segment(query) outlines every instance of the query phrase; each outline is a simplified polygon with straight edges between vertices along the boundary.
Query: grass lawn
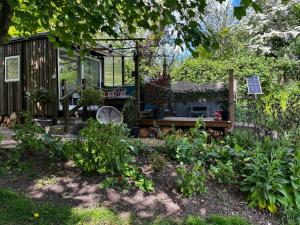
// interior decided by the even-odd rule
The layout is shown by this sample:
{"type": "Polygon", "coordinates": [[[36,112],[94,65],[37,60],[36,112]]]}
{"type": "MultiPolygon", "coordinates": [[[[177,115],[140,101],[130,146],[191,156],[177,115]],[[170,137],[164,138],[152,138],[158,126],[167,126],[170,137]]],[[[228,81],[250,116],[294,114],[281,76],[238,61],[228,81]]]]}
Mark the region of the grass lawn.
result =
{"type": "MultiPolygon", "coordinates": [[[[131,224],[138,224],[133,215],[130,219],[123,219],[118,215],[107,208],[102,207],[87,209],[71,208],[53,205],[45,203],[40,203],[23,196],[19,195],[14,192],[7,190],[0,190],[0,225],[20,225],[37,224],[48,225],[46,224],[60,225],[67,224],[72,225],[76,224],[89,225],[100,225],[109,224],[114,225],[118,224],[122,225],[131,224]]],[[[227,217],[225,218],[217,216],[212,216],[205,220],[195,217],[189,217],[183,220],[171,220],[158,218],[142,224],[152,224],[163,225],[176,224],[199,225],[250,225],[239,217],[227,217]]]]}

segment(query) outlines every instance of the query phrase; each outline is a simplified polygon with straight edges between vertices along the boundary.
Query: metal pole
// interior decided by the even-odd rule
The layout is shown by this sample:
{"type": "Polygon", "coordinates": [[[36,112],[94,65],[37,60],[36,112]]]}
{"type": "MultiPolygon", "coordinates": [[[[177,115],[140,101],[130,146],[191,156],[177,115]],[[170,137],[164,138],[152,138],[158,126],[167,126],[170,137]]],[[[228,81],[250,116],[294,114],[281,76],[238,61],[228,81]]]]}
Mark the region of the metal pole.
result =
{"type": "Polygon", "coordinates": [[[228,107],[229,113],[229,119],[231,122],[231,130],[233,130],[235,121],[234,112],[235,108],[234,93],[234,71],[235,70],[231,69],[229,71],[229,109],[228,107]]]}

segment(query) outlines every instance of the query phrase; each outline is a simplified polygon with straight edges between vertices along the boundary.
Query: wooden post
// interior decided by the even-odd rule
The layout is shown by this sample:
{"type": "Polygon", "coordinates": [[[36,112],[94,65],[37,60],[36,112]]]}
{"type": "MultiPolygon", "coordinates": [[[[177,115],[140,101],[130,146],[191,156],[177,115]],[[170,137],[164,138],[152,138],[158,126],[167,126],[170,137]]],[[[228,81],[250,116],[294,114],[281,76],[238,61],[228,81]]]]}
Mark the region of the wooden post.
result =
{"type": "MultiPolygon", "coordinates": [[[[67,133],[68,133],[69,127],[69,122],[68,107],[69,103],[68,105],[68,98],[64,98],[62,104],[63,108],[64,124],[64,132],[67,133]]],[[[66,92],[66,80],[64,79],[62,79],[62,86],[61,93],[62,97],[65,96],[66,92]]]]}
{"type": "Polygon", "coordinates": [[[67,97],[63,99],[63,106],[64,122],[64,132],[67,133],[68,133],[69,129],[69,114],[68,110],[69,104],[68,97],[67,97]]]}
{"type": "Polygon", "coordinates": [[[125,59],[123,55],[121,59],[122,59],[121,63],[122,61],[122,86],[126,85],[125,84],[125,59]]]}
{"type": "Polygon", "coordinates": [[[231,122],[231,130],[233,130],[235,121],[234,112],[235,114],[235,108],[234,91],[234,71],[235,70],[231,69],[229,71],[229,109],[228,107],[229,115],[229,119],[231,122]]]}
{"type": "MultiPolygon", "coordinates": [[[[87,106],[83,106],[83,111],[82,120],[85,121],[86,121],[87,117],[87,106]]],[[[81,82],[82,86],[83,85],[82,89],[83,91],[86,87],[86,83],[85,79],[82,79],[81,82]]]]}
{"type": "Polygon", "coordinates": [[[64,79],[63,78],[61,82],[62,82],[61,86],[62,84],[61,92],[61,96],[64,96],[66,93],[66,80],[64,79]]]}
{"type": "Polygon", "coordinates": [[[140,95],[141,89],[140,91],[141,83],[139,72],[139,44],[137,40],[136,42],[136,52],[134,57],[135,65],[135,77],[136,95],[136,106],[137,116],[139,120],[140,118],[140,95]]]}

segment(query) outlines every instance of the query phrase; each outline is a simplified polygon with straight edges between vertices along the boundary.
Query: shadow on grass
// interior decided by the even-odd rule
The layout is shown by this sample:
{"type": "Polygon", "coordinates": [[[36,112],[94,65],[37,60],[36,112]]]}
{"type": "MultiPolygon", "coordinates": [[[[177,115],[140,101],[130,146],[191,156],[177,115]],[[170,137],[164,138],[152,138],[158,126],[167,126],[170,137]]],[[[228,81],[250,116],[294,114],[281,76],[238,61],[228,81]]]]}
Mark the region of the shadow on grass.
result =
{"type": "MultiPolygon", "coordinates": [[[[93,225],[113,225],[140,224],[133,218],[123,219],[108,208],[100,207],[89,209],[72,208],[65,206],[57,206],[50,204],[38,202],[26,197],[19,195],[14,192],[7,190],[0,190],[0,224],[21,225],[37,224],[46,225],[58,225],[56,224],[63,225],[84,225],[88,224],[93,225]]],[[[212,216],[205,220],[197,217],[189,217],[183,220],[162,219],[158,218],[152,221],[142,223],[144,224],[169,225],[183,224],[190,225],[250,225],[239,217],[228,217],[224,218],[217,216],[212,216]]]]}
{"type": "Polygon", "coordinates": [[[66,224],[109,224],[130,224],[130,220],[124,221],[117,215],[110,210],[106,208],[100,207],[102,208],[85,209],[73,208],[66,206],[56,206],[52,204],[37,202],[8,190],[0,190],[0,224],[20,225],[37,224],[47,225],[53,224],[57,224],[61,225],[66,224]]]}

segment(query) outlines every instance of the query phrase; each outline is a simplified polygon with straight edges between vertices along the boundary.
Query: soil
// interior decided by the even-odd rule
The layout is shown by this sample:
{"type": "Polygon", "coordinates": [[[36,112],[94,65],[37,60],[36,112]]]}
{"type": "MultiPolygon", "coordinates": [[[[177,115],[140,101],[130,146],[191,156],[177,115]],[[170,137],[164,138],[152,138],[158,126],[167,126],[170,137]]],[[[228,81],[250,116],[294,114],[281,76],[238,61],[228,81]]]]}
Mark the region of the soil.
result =
{"type": "Polygon", "coordinates": [[[84,207],[106,206],[118,213],[123,217],[129,217],[132,213],[136,220],[142,222],[158,217],[183,217],[189,215],[198,215],[205,217],[212,214],[225,215],[239,215],[255,225],[277,225],[281,224],[278,217],[262,210],[249,208],[245,197],[236,186],[222,186],[209,179],[206,182],[207,192],[201,195],[185,198],[176,190],[175,179],[176,181],[176,164],[169,161],[161,171],[157,172],[153,171],[147,156],[141,156],[137,157],[136,162],[142,169],[144,173],[154,181],[155,189],[152,193],[145,193],[137,189],[122,192],[112,189],[101,189],[99,184],[104,180],[104,177],[98,176],[88,176],[82,173],[80,169],[76,168],[72,161],[59,163],[51,166],[41,158],[37,158],[31,161],[30,168],[26,170],[25,165],[25,172],[9,171],[0,176],[0,189],[10,189],[41,202],[47,201],[59,205],[65,205],[73,207],[84,207]]]}

